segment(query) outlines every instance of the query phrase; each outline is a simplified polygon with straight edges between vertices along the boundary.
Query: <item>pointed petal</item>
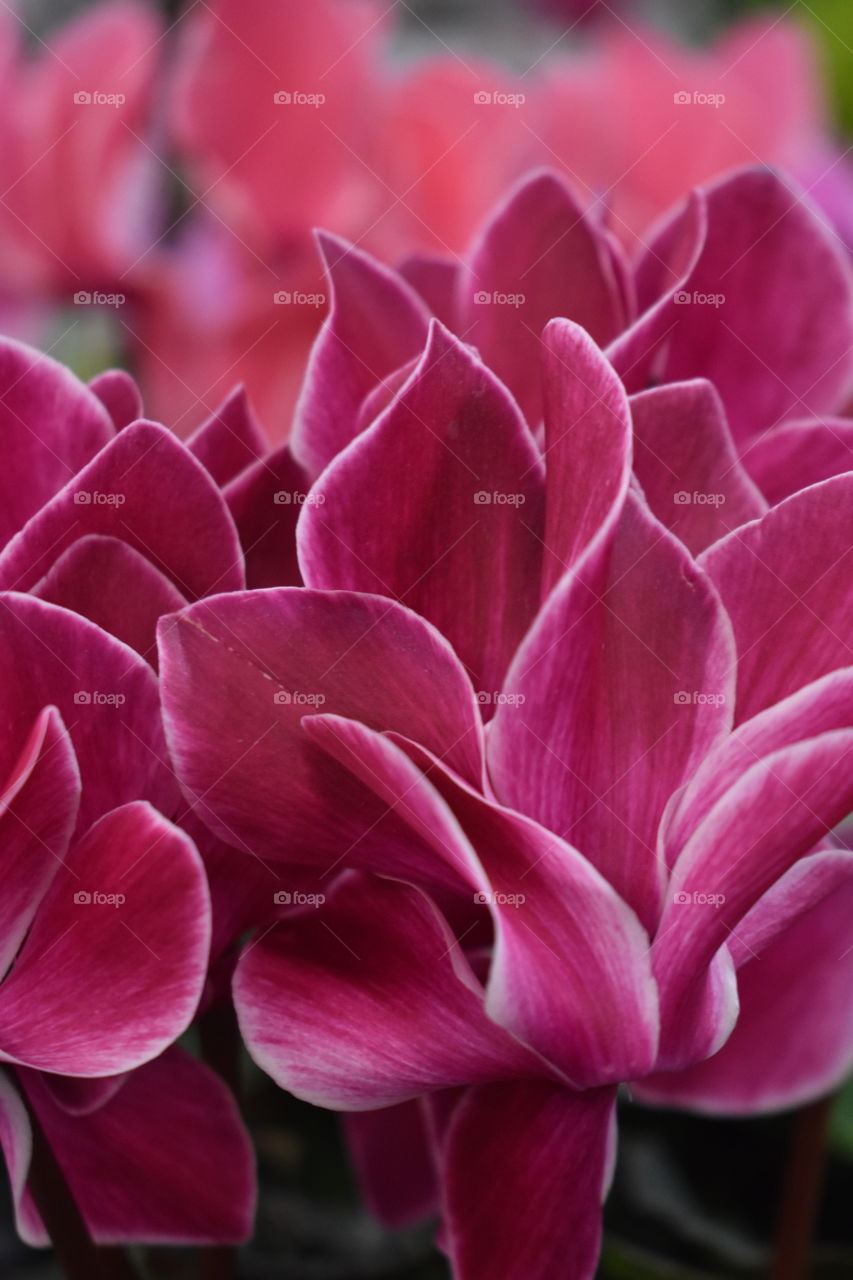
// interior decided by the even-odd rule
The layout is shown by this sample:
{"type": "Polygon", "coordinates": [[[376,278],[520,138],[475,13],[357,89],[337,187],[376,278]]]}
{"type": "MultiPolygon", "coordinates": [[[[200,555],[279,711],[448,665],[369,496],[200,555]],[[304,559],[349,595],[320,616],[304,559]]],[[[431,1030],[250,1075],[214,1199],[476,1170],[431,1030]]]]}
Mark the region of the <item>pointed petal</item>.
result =
{"type": "Polygon", "coordinates": [[[815,485],[775,507],[761,519],[731,534],[704,554],[701,563],[717,587],[733,625],[738,649],[738,685],[737,720],[742,720],[833,669],[851,664],[853,651],[848,639],[848,596],[853,553],[853,474],[846,474],[815,485]]]}
{"type": "Polygon", "coordinates": [[[97,396],[63,367],[41,353],[5,337],[0,342],[0,436],[4,443],[4,463],[0,480],[0,547],[11,537],[82,468],[114,436],[110,418],[97,396]]]}
{"type": "Polygon", "coordinates": [[[543,490],[542,468],[533,441],[507,392],[476,357],[436,323],[418,369],[386,412],[336,460],[317,482],[313,503],[306,504],[298,532],[300,561],[307,585],[328,589],[343,588],[395,597],[430,621],[448,638],[480,689],[498,689],[508,663],[537,608],[543,490]],[[489,592],[472,591],[472,583],[492,582],[489,592]]]}
{"type": "Polygon", "coordinates": [[[844,251],[804,194],[790,189],[775,173],[755,167],[722,179],[708,189],[708,235],[701,256],[690,277],[676,324],[669,337],[663,376],[666,382],[701,376],[713,382],[723,399],[735,439],[746,440],[788,416],[833,410],[850,379],[853,344],[853,283],[844,251]],[[701,301],[713,297],[723,297],[719,305],[701,301]]]}
{"type": "Polygon", "coordinates": [[[171,577],[177,587],[189,598],[217,590],[239,590],[243,582],[242,561],[236,533],[221,496],[204,468],[170,432],[154,424],[141,422],[125,429],[12,539],[0,558],[0,585],[9,590],[28,590],[44,575],[61,552],[87,533],[121,538],[171,577]]]}
{"type": "Polygon", "coordinates": [[[562,1280],[591,1280],[596,1273],[601,1237],[601,1209],[610,1148],[615,1093],[611,1088],[576,1094],[546,1082],[494,1083],[467,1091],[452,1117],[445,1148],[445,1214],[454,1273],[458,1280],[490,1280],[494,1276],[541,1278],[559,1275],[562,1280]],[[530,1206],[536,1204],[535,1226],[531,1224],[530,1206]]]}
{"type": "Polygon", "coordinates": [[[101,1244],[230,1244],[243,1242],[251,1233],[255,1206],[254,1153],[232,1097],[214,1071],[175,1047],[130,1075],[114,1097],[93,1113],[77,1118],[54,1104],[45,1078],[29,1070],[21,1073],[25,1088],[95,1241],[101,1244]]]}
{"type": "Polygon", "coordinates": [[[459,264],[451,258],[445,258],[424,253],[411,255],[398,265],[398,272],[412,287],[425,303],[429,312],[450,329],[456,331],[458,327],[456,309],[457,303],[459,264]]]}
{"type": "Polygon", "coordinates": [[[522,646],[505,681],[505,701],[498,708],[488,742],[491,776],[499,799],[561,834],[598,868],[651,929],[656,921],[661,898],[663,869],[656,852],[657,829],[666,802],[730,725],[733,659],[729,626],[712,587],[681,544],[659,524],[632,493],[627,502],[602,577],[589,571],[589,561],[560,582],[522,646]]]}
{"type": "Polygon", "coordinates": [[[631,409],[635,435],[634,468],[652,512],[696,555],[737,527],[764,514],[767,504],[737,459],[721,401],[712,384],[702,379],[689,382],[669,384],[632,396],[631,409]]]}
{"type": "Polygon", "coordinates": [[[62,553],[42,579],[31,590],[32,595],[80,614],[134,649],[153,664],[156,660],[156,628],[159,617],[184,607],[186,600],[170,580],[147,559],[123,541],[101,535],[88,535],[73,543],[62,553]]]}
{"type": "Polygon", "coordinates": [[[473,250],[468,268],[459,279],[459,332],[480,351],[483,359],[512,392],[534,430],[543,416],[539,371],[539,344],[543,328],[554,316],[566,317],[587,331],[596,344],[608,343],[624,327],[625,317],[611,257],[603,237],[563,180],[547,170],[523,179],[488,222],[473,250]]]}
{"type": "Polygon", "coordinates": [[[446,1086],[520,1075],[535,1070],[535,1059],[486,1017],[478,984],[446,923],[428,898],[415,889],[390,880],[347,875],[330,894],[327,903],[277,926],[244,952],[235,975],[234,995],[242,1036],[253,1058],[281,1087],[315,1104],[340,1110],[362,1110],[388,1106],[446,1086]]]}
{"type": "Polygon", "coordinates": [[[224,485],[253,463],[267,454],[268,444],[251,408],[245,389],[239,386],[211,417],[201,424],[187,441],[187,448],[205,467],[219,486],[224,485]]]}
{"type": "Polygon", "coordinates": [[[209,895],[200,858],[190,840],[145,803],[133,803],[109,813],[89,830],[57,873],[41,905],[16,964],[0,989],[0,1055],[3,1059],[66,1075],[112,1075],[151,1060],[184,1031],[196,1009],[205,977],[210,937],[209,895]]]}
{"type": "Polygon", "coordinates": [[[358,408],[368,392],[406,361],[421,354],[430,317],[425,305],[405,281],[354,247],[325,232],[318,237],[332,293],[331,309],[312,351],[301,396],[297,406],[292,437],[294,456],[315,476],[353,439],[358,408]]]}
{"type": "Polygon", "coordinates": [[[620,512],[630,477],[632,444],[631,414],[624,389],[611,366],[585,331],[569,321],[555,320],[546,325],[542,338],[547,486],[544,589],[552,587],[564,571],[575,565],[592,541],[607,536],[620,512]]]}

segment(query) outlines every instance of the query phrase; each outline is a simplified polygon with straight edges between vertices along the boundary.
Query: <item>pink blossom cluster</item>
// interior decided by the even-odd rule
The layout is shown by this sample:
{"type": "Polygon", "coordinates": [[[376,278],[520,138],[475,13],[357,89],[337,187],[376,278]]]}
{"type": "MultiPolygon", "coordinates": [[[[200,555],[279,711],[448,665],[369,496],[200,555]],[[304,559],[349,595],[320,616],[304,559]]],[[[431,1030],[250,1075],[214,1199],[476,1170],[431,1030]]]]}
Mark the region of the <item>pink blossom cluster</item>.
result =
{"type": "MultiPolygon", "coordinates": [[[[158,30],[136,4],[107,5],[62,35],[62,69],[9,48],[10,92],[32,93],[32,113],[9,108],[25,156],[69,119],[51,154],[71,182],[63,203],[43,198],[61,179],[33,167],[2,205],[46,251],[6,244],[22,297],[42,303],[81,281],[114,292],[130,270],[140,352],[217,371],[197,403],[225,393],[190,433],[185,402],[140,359],[140,382],[116,368],[88,382],[16,338],[0,339],[0,650],[4,680],[0,1134],[22,1238],[49,1242],[32,1154],[46,1143],[95,1242],[237,1243],[251,1233],[255,1194],[253,1150],[234,1098],[219,1075],[177,1040],[233,1001],[244,1046],[260,1068],[294,1096],[342,1113],[368,1205],[390,1224],[435,1215],[455,1280],[590,1280],[598,1266],[602,1207],[618,1153],[617,1098],[735,1117],[801,1105],[837,1086],[853,1065],[853,856],[839,830],[853,807],[853,426],[853,280],[846,247],[804,187],[820,133],[801,74],[758,146],[790,166],[784,176],[727,149],[698,173],[671,155],[615,184],[602,208],[579,189],[559,136],[572,95],[628,92],[649,66],[612,33],[590,58],[542,72],[529,121],[471,93],[521,93],[516,79],[442,60],[405,73],[374,65],[383,25],[371,4],[316,3],[293,21],[292,5],[222,1],[189,14],[171,81],[168,126],[204,196],[180,240],[141,266],[126,209],[151,212],[155,67],[158,30]],[[251,377],[237,351],[253,312],[231,304],[270,282],[245,254],[279,261],[281,291],[328,297],[325,319],[282,320],[251,377]],[[378,121],[399,132],[375,145],[382,164],[413,165],[411,197],[386,205],[352,133],[378,121]],[[464,105],[499,108],[495,125],[440,166],[464,105]],[[271,445],[241,375],[266,407],[296,397],[288,442],[271,445]],[[89,94],[124,94],[121,104],[68,99],[85,67],[89,94]],[[306,112],[291,129],[261,129],[272,110],[306,112]]],[[[789,32],[750,27],[710,54],[677,54],[693,72],[756,60],[763,41],[795,67],[804,49],[789,32]]],[[[609,171],[603,111],[570,145],[609,171]]]]}

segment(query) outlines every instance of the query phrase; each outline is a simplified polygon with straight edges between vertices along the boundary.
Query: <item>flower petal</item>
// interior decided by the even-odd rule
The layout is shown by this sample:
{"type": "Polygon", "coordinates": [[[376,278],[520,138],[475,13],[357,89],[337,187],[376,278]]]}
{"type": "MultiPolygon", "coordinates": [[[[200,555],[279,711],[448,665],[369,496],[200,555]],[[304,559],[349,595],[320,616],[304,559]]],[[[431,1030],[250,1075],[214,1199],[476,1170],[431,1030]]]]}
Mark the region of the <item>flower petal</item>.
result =
{"type": "Polygon", "coordinates": [[[551,588],[565,571],[575,565],[592,541],[605,538],[611,531],[627,491],[631,468],[632,438],[631,414],[624,389],[613,369],[584,330],[569,321],[554,320],[546,325],[541,340],[543,371],[547,483],[544,588],[551,588]]]}
{"type": "Polygon", "coordinates": [[[511,657],[537,608],[544,475],[533,441],[507,392],[475,356],[435,322],[420,365],[387,411],[339,457],[320,478],[301,519],[298,534],[300,560],[307,585],[329,589],[343,588],[395,597],[432,623],[448,638],[480,689],[498,689],[511,657]],[[472,583],[491,582],[489,591],[472,590],[472,583]]]}
{"type": "Polygon", "coordinates": [[[156,677],[139,655],[90,622],[62,608],[17,593],[0,593],[0,669],[9,673],[3,700],[5,732],[0,741],[0,777],[8,777],[37,717],[46,706],[56,706],[71,735],[84,789],[77,831],[83,831],[109,808],[143,797],[167,811],[176,803],[176,787],[166,758],[156,677]]]}
{"type": "Polygon", "coordinates": [[[159,617],[184,607],[186,600],[170,580],[147,559],[125,542],[112,537],[92,533],[73,543],[59,557],[40,581],[31,590],[32,595],[70,610],[88,619],[135,650],[152,663],[156,661],[156,628],[159,617]]]}
{"type": "Polygon", "coordinates": [[[188,837],[145,803],[137,802],[111,812],[89,830],[57,873],[34,920],[25,945],[13,969],[0,988],[0,1058],[64,1075],[96,1076],[120,1073],[151,1059],[183,1032],[195,1012],[205,977],[210,938],[209,896],[200,858],[188,837]]]}
{"type": "Polygon", "coordinates": [[[0,796],[0,873],[4,891],[0,899],[0,977],[6,973],[25,937],[43,896],[67,852],[76,822],[80,797],[80,777],[70,738],[56,709],[50,706],[39,715],[22,753],[0,796]]]}
{"type": "Polygon", "coordinates": [[[369,392],[404,363],[420,354],[426,339],[430,313],[405,281],[359,250],[324,232],[318,237],[332,291],[331,309],[313,348],[295,418],[292,437],[294,456],[315,476],[353,439],[359,406],[369,392]]]}
{"type": "Polygon", "coordinates": [[[853,663],[853,648],[848,641],[848,600],[853,551],[853,474],[845,474],[810,487],[770,510],[763,518],[731,534],[704,554],[700,562],[716,585],[733,624],[738,652],[737,721],[743,720],[830,671],[853,663]]]}
{"type": "Polygon", "coordinates": [[[656,924],[665,874],[656,852],[657,829],[666,802],[730,725],[733,661],[730,630],[714,590],[681,543],[654,519],[639,499],[630,494],[608,555],[601,562],[597,554],[564,578],[542,610],[510,669],[488,742],[490,772],[499,799],[560,833],[599,869],[650,929],[656,924]]]}
{"type": "Polygon", "coordinates": [[[255,1206],[255,1173],[252,1147],[231,1095],[212,1069],[174,1047],[160,1057],[131,1073],[113,1097],[94,1112],[78,1118],[55,1104],[44,1078],[31,1071],[20,1072],[23,1085],[95,1241],[101,1244],[231,1244],[243,1242],[251,1233],[255,1206]]]}
{"type": "Polygon", "coordinates": [[[243,583],[242,559],[235,530],[221,496],[205,469],[171,433],[152,423],[139,422],[125,429],[59,492],[8,545],[0,558],[0,584],[8,590],[28,590],[45,574],[59,554],[86,534],[100,534],[122,539],[171,577],[177,587],[190,598],[218,590],[239,590],[243,583]]]}
{"type": "Polygon", "coordinates": [[[293,459],[289,446],[285,445],[270,455],[259,459],[226,486],[225,496],[243,548],[247,585],[250,589],[302,584],[296,549],[296,522],[310,489],[310,482],[304,469],[293,459]]]}
{"type": "Polygon", "coordinates": [[[631,397],[631,411],[635,435],[634,468],[652,512],[696,555],[737,527],[764,514],[766,502],[737,459],[721,401],[712,384],[702,379],[689,382],[667,384],[631,397]]]}
{"type": "MultiPolygon", "coordinates": [[[[443,754],[455,769],[478,783],[482,776],[482,727],[472,688],[452,650],[433,628],[398,604],[376,597],[287,588],[215,597],[161,623],[161,664],[165,720],[176,769],[200,816],[227,842],[273,859],[298,861],[325,871],[355,846],[358,858],[383,849],[388,831],[367,835],[386,810],[314,746],[301,730],[301,718],[318,708],[358,718],[379,729],[396,729],[443,754]]],[[[412,841],[404,827],[397,834],[412,841]]]]}
{"type": "Polygon", "coordinates": [[[444,1087],[529,1073],[536,1062],[519,1044],[487,1018],[482,1006],[482,993],[449,928],[429,899],[417,890],[394,881],[351,875],[343,878],[320,909],[307,910],[250,945],[238,963],[233,993],[243,1038],[254,1060],[284,1089],[315,1104],[341,1110],[367,1110],[392,1105],[444,1087]]]}
{"type": "Polygon", "coordinates": [[[117,432],[144,416],[142,393],[132,376],[123,369],[110,369],[90,380],[89,388],[105,407],[117,432]]]}
{"type": "Polygon", "coordinates": [[[554,173],[542,171],[524,179],[505,200],[484,228],[459,281],[459,332],[479,350],[483,359],[511,391],[534,429],[543,417],[539,370],[539,340],[546,324],[555,316],[567,317],[585,330],[601,346],[621,332],[626,319],[611,257],[603,237],[564,181],[554,173]]]}
{"type": "Polygon", "coordinates": [[[422,1102],[418,1099],[374,1111],[344,1113],[341,1118],[351,1161],[354,1165],[363,1199],[368,1209],[383,1225],[394,1228],[418,1222],[435,1213],[438,1194],[435,1170],[422,1102]]]}
{"type": "Polygon", "coordinates": [[[110,418],[97,396],[62,366],[41,353],[4,337],[0,343],[0,435],[4,443],[4,462],[0,484],[0,543],[1,547],[114,436],[110,418]]]}
{"type": "Polygon", "coordinates": [[[610,1153],[615,1094],[611,1088],[576,1094],[545,1082],[494,1083],[468,1090],[453,1113],[445,1144],[445,1217],[454,1276],[461,1280],[491,1280],[495,1276],[535,1278],[560,1275],[561,1280],[591,1280],[596,1273],[601,1237],[601,1209],[610,1153]],[[531,1229],[530,1206],[536,1204],[535,1229],[531,1229]]]}
{"type": "Polygon", "coordinates": [[[775,504],[808,486],[853,469],[853,422],[849,418],[827,417],[787,423],[760,436],[750,445],[743,458],[744,464],[770,503],[775,504]]]}
{"type": "Polygon", "coordinates": [[[239,386],[225,401],[215,413],[199,426],[187,441],[187,448],[205,467],[218,485],[223,486],[247,467],[266,455],[268,448],[264,435],[254,415],[244,388],[239,386]]]}

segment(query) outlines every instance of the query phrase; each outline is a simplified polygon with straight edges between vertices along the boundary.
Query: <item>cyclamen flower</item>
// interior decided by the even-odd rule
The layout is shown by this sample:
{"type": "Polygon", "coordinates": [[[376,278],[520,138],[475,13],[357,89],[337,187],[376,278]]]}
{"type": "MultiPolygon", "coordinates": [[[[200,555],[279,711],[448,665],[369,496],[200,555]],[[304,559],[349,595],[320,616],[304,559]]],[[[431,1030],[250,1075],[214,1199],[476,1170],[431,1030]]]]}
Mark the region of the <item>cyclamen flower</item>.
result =
{"type": "MultiPolygon", "coordinates": [[[[480,358],[434,321],[419,362],[377,394],[385,409],[332,460],[307,497],[297,532],[304,588],[235,593],[199,602],[159,625],[167,737],[181,782],[214,832],[314,878],[328,902],[300,911],[250,944],[236,971],[235,1000],[248,1049],[280,1085],[317,1104],[348,1111],[380,1109],[430,1098],[447,1246],[458,1278],[592,1276],[596,1265],[602,1200],[612,1162],[615,1088],[628,1082],[637,1098],[733,1114],[793,1105],[831,1088],[851,1066],[849,910],[853,893],[853,857],[825,838],[853,806],[853,671],[842,621],[849,589],[851,476],[828,479],[767,511],[728,450],[724,419],[699,415],[697,453],[687,456],[679,440],[704,387],[679,383],[631,398],[588,333],[566,320],[547,325],[540,350],[544,431],[542,451],[511,396],[480,358]],[[732,471],[744,512],[733,533],[715,508],[692,531],[704,551],[699,563],[654,514],[630,468],[649,433],[679,467],[732,471]]],[[[315,359],[303,445],[319,454],[364,387],[318,375],[330,346],[315,359]]],[[[401,325],[367,311],[392,353],[401,325]]]]}
{"type": "Polygon", "coordinates": [[[0,1082],[0,1139],[9,1169],[19,1231],[30,1244],[46,1244],[48,1237],[28,1185],[34,1113],[95,1241],[207,1241],[241,1240],[250,1231],[253,1196],[252,1153],[232,1098],[212,1071],[172,1045],[191,1021],[207,988],[211,941],[216,960],[252,912],[250,887],[223,895],[216,872],[223,857],[215,840],[188,821],[170,768],[161,723],[153,644],[157,617],[215,586],[245,583],[237,532],[214,478],[254,458],[245,401],[237,394],[186,448],[155,423],[126,423],[138,413],[135,390],[124,374],[107,374],[88,389],[55,362],[14,342],[0,342],[0,417],[7,454],[2,483],[0,646],[6,678],[2,780],[4,946],[0,987],[0,1059],[10,1067],[0,1082]],[[225,1162],[214,1183],[206,1175],[213,1158],[225,1162]],[[205,868],[214,880],[214,919],[205,868]]]}

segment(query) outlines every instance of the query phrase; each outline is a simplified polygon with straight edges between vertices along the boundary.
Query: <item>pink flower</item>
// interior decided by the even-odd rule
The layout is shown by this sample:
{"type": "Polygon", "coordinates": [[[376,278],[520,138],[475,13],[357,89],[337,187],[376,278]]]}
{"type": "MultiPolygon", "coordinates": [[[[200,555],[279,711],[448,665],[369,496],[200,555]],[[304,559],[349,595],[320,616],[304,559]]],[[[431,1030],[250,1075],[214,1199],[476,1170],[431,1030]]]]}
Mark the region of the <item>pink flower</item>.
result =
{"type": "MultiPolygon", "coordinates": [[[[365,389],[333,373],[335,350],[327,340],[312,369],[301,446],[333,457],[307,496],[296,535],[305,587],[231,594],[200,602],[159,625],[164,705],[169,746],[182,783],[215,833],[314,880],[315,897],[245,951],[233,988],[243,1033],[253,1057],[285,1088],[320,1105],[361,1112],[430,1097],[448,1247],[460,1280],[499,1275],[590,1277],[597,1261],[601,1202],[611,1166],[615,1086],[629,1081],[637,1097],[733,1114],[793,1105],[828,1090],[850,1069],[853,1031],[845,998],[853,955],[841,945],[853,887],[851,854],[823,841],[853,805],[850,653],[841,623],[849,582],[851,477],[844,474],[802,492],[768,512],[742,475],[735,531],[701,514],[691,533],[707,549],[698,562],[656,516],[630,472],[653,421],[656,451],[684,467],[737,468],[710,388],[692,380],[630,399],[608,360],[579,325],[552,320],[541,344],[544,432],[541,450],[512,397],[480,358],[434,321],[418,364],[383,390],[384,411],[340,452],[328,434],[365,389]],[[678,442],[692,420],[703,447],[687,459],[678,442]]],[[[390,316],[380,366],[405,334],[403,312],[390,316]]]]}
{"type": "Polygon", "coordinates": [[[7,449],[2,485],[0,648],[7,680],[2,778],[4,952],[0,969],[0,1057],[11,1068],[0,1084],[0,1139],[12,1180],[19,1231],[32,1244],[48,1240],[28,1185],[31,1133],[21,1091],[43,1130],[95,1240],[198,1241],[241,1240],[250,1230],[254,1186],[249,1144],[228,1091],[206,1067],[171,1046],[192,1019],[206,989],[210,952],[217,960],[245,919],[254,923],[251,874],[226,900],[217,880],[214,922],[205,866],[223,855],[203,830],[198,851],[170,769],[161,724],[153,645],[157,617],[222,582],[244,583],[239,537],[218,486],[257,458],[246,400],[237,393],[185,448],[164,428],[138,421],[137,392],[125,374],[105,374],[89,389],[53,361],[14,342],[0,344],[0,412],[7,449]],[[227,1168],[213,1185],[206,1176],[213,1153],[228,1152],[227,1168]]]}

